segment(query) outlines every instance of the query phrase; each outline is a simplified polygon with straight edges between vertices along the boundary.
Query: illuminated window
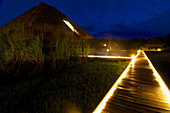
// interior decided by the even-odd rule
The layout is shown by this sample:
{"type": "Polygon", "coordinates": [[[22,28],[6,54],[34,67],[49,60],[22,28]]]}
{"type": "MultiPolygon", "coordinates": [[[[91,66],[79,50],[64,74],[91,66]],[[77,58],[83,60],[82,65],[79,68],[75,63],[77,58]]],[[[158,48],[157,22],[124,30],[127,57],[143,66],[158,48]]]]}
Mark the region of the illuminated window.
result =
{"type": "Polygon", "coordinates": [[[72,25],[69,21],[63,20],[66,25],[74,32],[78,35],[79,35],[79,33],[72,25]]]}

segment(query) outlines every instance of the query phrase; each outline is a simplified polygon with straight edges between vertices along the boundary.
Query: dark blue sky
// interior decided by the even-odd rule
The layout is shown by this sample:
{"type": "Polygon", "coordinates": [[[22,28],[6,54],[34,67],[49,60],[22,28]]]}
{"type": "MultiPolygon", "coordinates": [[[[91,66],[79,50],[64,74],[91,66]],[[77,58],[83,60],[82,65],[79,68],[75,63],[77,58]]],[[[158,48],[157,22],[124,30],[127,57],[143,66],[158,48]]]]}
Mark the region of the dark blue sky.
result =
{"type": "Polygon", "coordinates": [[[170,0],[0,0],[0,26],[1,26],[15,18],[34,6],[43,1],[48,4],[55,7],[67,16],[76,23],[86,30],[87,32],[95,37],[101,37],[106,35],[104,34],[112,34],[113,37],[122,38],[146,37],[163,36],[170,33],[170,0]]]}

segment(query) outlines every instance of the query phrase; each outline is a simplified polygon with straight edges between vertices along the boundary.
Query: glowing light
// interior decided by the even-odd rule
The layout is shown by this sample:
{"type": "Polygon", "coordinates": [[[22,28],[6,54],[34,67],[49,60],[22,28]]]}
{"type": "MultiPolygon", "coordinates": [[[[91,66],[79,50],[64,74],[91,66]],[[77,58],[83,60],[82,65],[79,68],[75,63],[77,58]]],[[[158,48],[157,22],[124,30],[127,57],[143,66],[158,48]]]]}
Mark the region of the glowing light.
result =
{"type": "Polygon", "coordinates": [[[136,57],[135,55],[132,55],[132,61],[131,62],[133,68],[134,66],[134,65],[136,57]]]}
{"type": "Polygon", "coordinates": [[[136,51],[139,53],[141,50],[136,51]]]}
{"type": "Polygon", "coordinates": [[[131,56],[133,60],[134,59],[137,57],[134,55],[131,56]]]}
{"type": "Polygon", "coordinates": [[[156,79],[160,85],[161,87],[161,88],[166,96],[167,97],[165,97],[167,101],[165,102],[170,103],[170,92],[168,88],[164,82],[163,81],[161,77],[156,70],[147,56],[144,51],[142,51],[149,63],[149,65],[152,69],[155,77],[156,77],[156,79]]]}
{"type": "MultiPolygon", "coordinates": [[[[125,76],[128,71],[130,67],[133,62],[132,63],[133,60],[133,58],[127,67],[118,79],[108,92],[103,99],[99,104],[95,110],[94,109],[93,113],[99,113],[105,108],[106,104],[106,103],[113,94],[117,87],[117,86],[125,76]]],[[[138,56],[140,52],[139,50],[138,52],[134,59],[136,59],[137,55],[138,56]]]]}
{"type": "Polygon", "coordinates": [[[133,57],[129,57],[117,56],[102,56],[92,55],[88,55],[88,57],[93,58],[110,58],[123,59],[131,59],[133,57]]]}
{"type": "Polygon", "coordinates": [[[141,51],[142,50],[138,50],[137,53],[138,54],[134,57],[136,58],[139,54],[141,51]]]}
{"type": "Polygon", "coordinates": [[[79,33],[72,25],[69,21],[63,20],[66,25],[74,32],[79,35],[79,33]]]}
{"type": "Polygon", "coordinates": [[[162,49],[160,48],[158,48],[157,51],[162,51],[162,49]]]}
{"type": "Polygon", "coordinates": [[[108,45],[104,44],[102,45],[105,47],[108,45]]]}
{"type": "Polygon", "coordinates": [[[105,51],[109,52],[111,50],[108,49],[105,51]]]}

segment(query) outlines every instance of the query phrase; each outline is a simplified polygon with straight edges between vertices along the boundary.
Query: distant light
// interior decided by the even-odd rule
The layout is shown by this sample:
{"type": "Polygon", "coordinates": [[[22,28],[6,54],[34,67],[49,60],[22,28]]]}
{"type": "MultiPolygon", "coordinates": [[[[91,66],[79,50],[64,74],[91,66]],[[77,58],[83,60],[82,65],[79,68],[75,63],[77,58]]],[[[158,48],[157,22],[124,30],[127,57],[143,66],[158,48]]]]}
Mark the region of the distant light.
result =
{"type": "Polygon", "coordinates": [[[106,45],[108,44],[103,44],[104,47],[108,46],[106,45]]]}
{"type": "Polygon", "coordinates": [[[79,33],[72,25],[69,21],[63,20],[66,25],[74,32],[78,35],[79,35],[79,33]]]}
{"type": "Polygon", "coordinates": [[[150,49],[148,50],[150,51],[158,51],[154,48],[150,49]]]}
{"type": "Polygon", "coordinates": [[[111,50],[108,49],[105,51],[109,52],[111,50]]]}
{"type": "Polygon", "coordinates": [[[157,51],[162,51],[162,49],[160,48],[158,48],[157,51]]]}

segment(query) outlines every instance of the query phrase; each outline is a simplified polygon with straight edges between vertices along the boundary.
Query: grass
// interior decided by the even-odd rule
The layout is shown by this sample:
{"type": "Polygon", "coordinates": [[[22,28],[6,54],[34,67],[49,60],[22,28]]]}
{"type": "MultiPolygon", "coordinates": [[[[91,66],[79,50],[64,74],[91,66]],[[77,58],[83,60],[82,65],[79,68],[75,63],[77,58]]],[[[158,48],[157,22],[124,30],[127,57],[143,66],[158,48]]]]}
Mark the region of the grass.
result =
{"type": "Polygon", "coordinates": [[[170,72],[169,68],[170,60],[170,52],[147,52],[147,54],[149,58],[160,75],[166,84],[169,88],[170,90],[170,72]]]}
{"type": "Polygon", "coordinates": [[[31,73],[30,75],[33,75],[37,73],[41,72],[42,68],[46,68],[48,66],[44,67],[45,64],[48,64],[52,71],[61,69],[65,62],[69,60],[72,56],[74,57],[79,55],[80,54],[86,54],[87,56],[90,50],[90,45],[86,39],[85,41],[80,43],[76,43],[77,45],[76,47],[72,47],[67,36],[67,35],[62,38],[62,40],[60,39],[61,35],[59,32],[55,32],[55,40],[51,41],[45,40],[44,41],[45,37],[43,33],[39,33],[39,35],[33,36],[28,39],[25,38],[25,32],[24,25],[20,24],[18,24],[17,29],[14,30],[10,29],[6,29],[6,31],[0,33],[0,70],[10,73],[14,73],[17,75],[21,73],[24,73],[28,68],[31,73]],[[83,53],[82,52],[82,45],[85,45],[83,46],[84,50],[83,53]],[[29,69],[32,68],[31,70],[29,69]]]}
{"type": "Polygon", "coordinates": [[[38,76],[28,77],[21,76],[21,77],[5,74],[5,76],[1,76],[0,83],[0,95],[1,99],[0,112],[9,112],[28,113],[37,112],[48,113],[46,112],[55,113],[88,113],[92,112],[119,76],[128,64],[130,62],[126,60],[117,61],[119,60],[94,59],[80,58],[78,59],[73,59],[69,60],[66,64],[60,71],[56,72],[50,72],[46,70],[38,76]],[[81,63],[75,63],[81,61],[81,63]]]}
{"type": "Polygon", "coordinates": [[[40,113],[38,112],[47,113],[88,113],[92,112],[125,68],[130,61],[124,60],[119,61],[115,60],[95,59],[82,58],[76,57],[80,54],[87,56],[90,51],[90,43],[86,41],[82,43],[84,48],[79,47],[70,47],[70,45],[67,38],[60,40],[57,36],[61,34],[56,34],[56,39],[53,44],[49,47],[43,48],[44,42],[43,37],[43,33],[38,36],[30,37],[30,40],[25,40],[24,33],[24,29],[23,25],[19,25],[15,31],[10,31],[8,28],[5,33],[0,33],[0,101],[1,99],[0,108],[0,112],[16,113],[33,113],[31,112],[40,113]],[[47,51],[43,51],[44,48],[47,51]]]}

